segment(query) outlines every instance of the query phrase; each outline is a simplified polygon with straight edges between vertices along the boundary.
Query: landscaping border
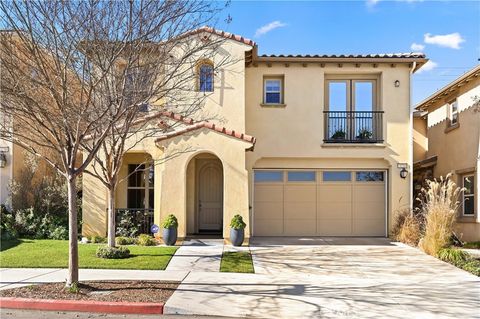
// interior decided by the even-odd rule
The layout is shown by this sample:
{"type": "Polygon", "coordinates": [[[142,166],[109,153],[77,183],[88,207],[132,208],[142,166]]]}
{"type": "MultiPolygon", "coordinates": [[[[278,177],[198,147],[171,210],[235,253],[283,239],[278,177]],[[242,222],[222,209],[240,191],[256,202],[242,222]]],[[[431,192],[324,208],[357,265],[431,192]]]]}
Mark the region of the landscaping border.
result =
{"type": "Polygon", "coordinates": [[[163,314],[164,303],[152,303],[130,302],[109,302],[86,300],[66,300],[44,299],[19,298],[13,297],[0,297],[0,308],[22,309],[35,310],[66,311],[88,312],[101,313],[124,314],[163,314]]]}

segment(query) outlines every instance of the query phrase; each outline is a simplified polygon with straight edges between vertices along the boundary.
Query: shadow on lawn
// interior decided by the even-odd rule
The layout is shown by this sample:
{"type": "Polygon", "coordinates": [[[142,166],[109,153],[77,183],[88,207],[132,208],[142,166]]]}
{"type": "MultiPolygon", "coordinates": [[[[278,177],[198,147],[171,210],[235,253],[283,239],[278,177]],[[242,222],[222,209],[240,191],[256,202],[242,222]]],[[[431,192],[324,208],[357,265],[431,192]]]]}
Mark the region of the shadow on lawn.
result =
{"type": "Polygon", "coordinates": [[[22,243],[28,243],[32,241],[26,240],[13,239],[11,240],[1,240],[0,243],[0,252],[3,251],[4,251],[17,246],[21,244],[22,243]]]}

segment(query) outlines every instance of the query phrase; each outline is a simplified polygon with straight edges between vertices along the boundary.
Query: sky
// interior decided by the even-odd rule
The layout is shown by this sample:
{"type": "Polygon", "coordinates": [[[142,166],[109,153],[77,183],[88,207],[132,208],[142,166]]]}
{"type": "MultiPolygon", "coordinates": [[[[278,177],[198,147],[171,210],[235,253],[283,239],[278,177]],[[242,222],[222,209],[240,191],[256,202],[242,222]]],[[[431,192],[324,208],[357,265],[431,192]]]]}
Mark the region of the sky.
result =
{"type": "Polygon", "coordinates": [[[480,1],[374,0],[359,0],[357,1],[232,1],[222,15],[230,15],[231,19],[229,23],[222,20],[217,26],[223,30],[241,35],[257,42],[260,54],[355,54],[378,53],[424,52],[430,60],[420,71],[413,75],[412,101],[415,105],[462,74],[479,64],[480,52],[480,1]]]}

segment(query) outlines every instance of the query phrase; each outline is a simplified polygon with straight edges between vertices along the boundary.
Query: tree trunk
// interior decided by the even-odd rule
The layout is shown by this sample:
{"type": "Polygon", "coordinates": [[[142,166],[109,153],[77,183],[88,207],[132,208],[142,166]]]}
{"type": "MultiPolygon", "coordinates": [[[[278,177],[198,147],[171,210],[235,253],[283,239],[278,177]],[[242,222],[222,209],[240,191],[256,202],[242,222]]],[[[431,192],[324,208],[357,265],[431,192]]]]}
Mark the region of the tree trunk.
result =
{"type": "Polygon", "coordinates": [[[115,247],[115,190],[114,188],[110,188],[109,190],[108,188],[108,246],[111,247],[115,247]]]}
{"type": "Polygon", "coordinates": [[[78,282],[79,275],[78,274],[78,234],[77,211],[77,196],[76,177],[68,177],[68,191],[69,223],[69,256],[68,275],[66,283],[66,286],[69,287],[73,284],[78,282]]]}

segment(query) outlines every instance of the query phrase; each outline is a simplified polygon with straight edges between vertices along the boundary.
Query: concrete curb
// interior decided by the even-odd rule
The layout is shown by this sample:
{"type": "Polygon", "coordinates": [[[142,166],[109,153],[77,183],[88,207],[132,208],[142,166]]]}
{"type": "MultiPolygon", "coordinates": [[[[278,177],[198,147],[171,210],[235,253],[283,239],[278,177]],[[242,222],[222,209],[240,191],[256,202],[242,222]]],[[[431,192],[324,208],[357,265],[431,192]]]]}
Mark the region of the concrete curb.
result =
{"type": "Polygon", "coordinates": [[[9,297],[0,297],[0,308],[21,309],[37,310],[66,311],[89,312],[103,313],[126,314],[163,314],[164,303],[151,303],[129,302],[108,302],[84,300],[64,300],[42,299],[19,298],[9,297]]]}

